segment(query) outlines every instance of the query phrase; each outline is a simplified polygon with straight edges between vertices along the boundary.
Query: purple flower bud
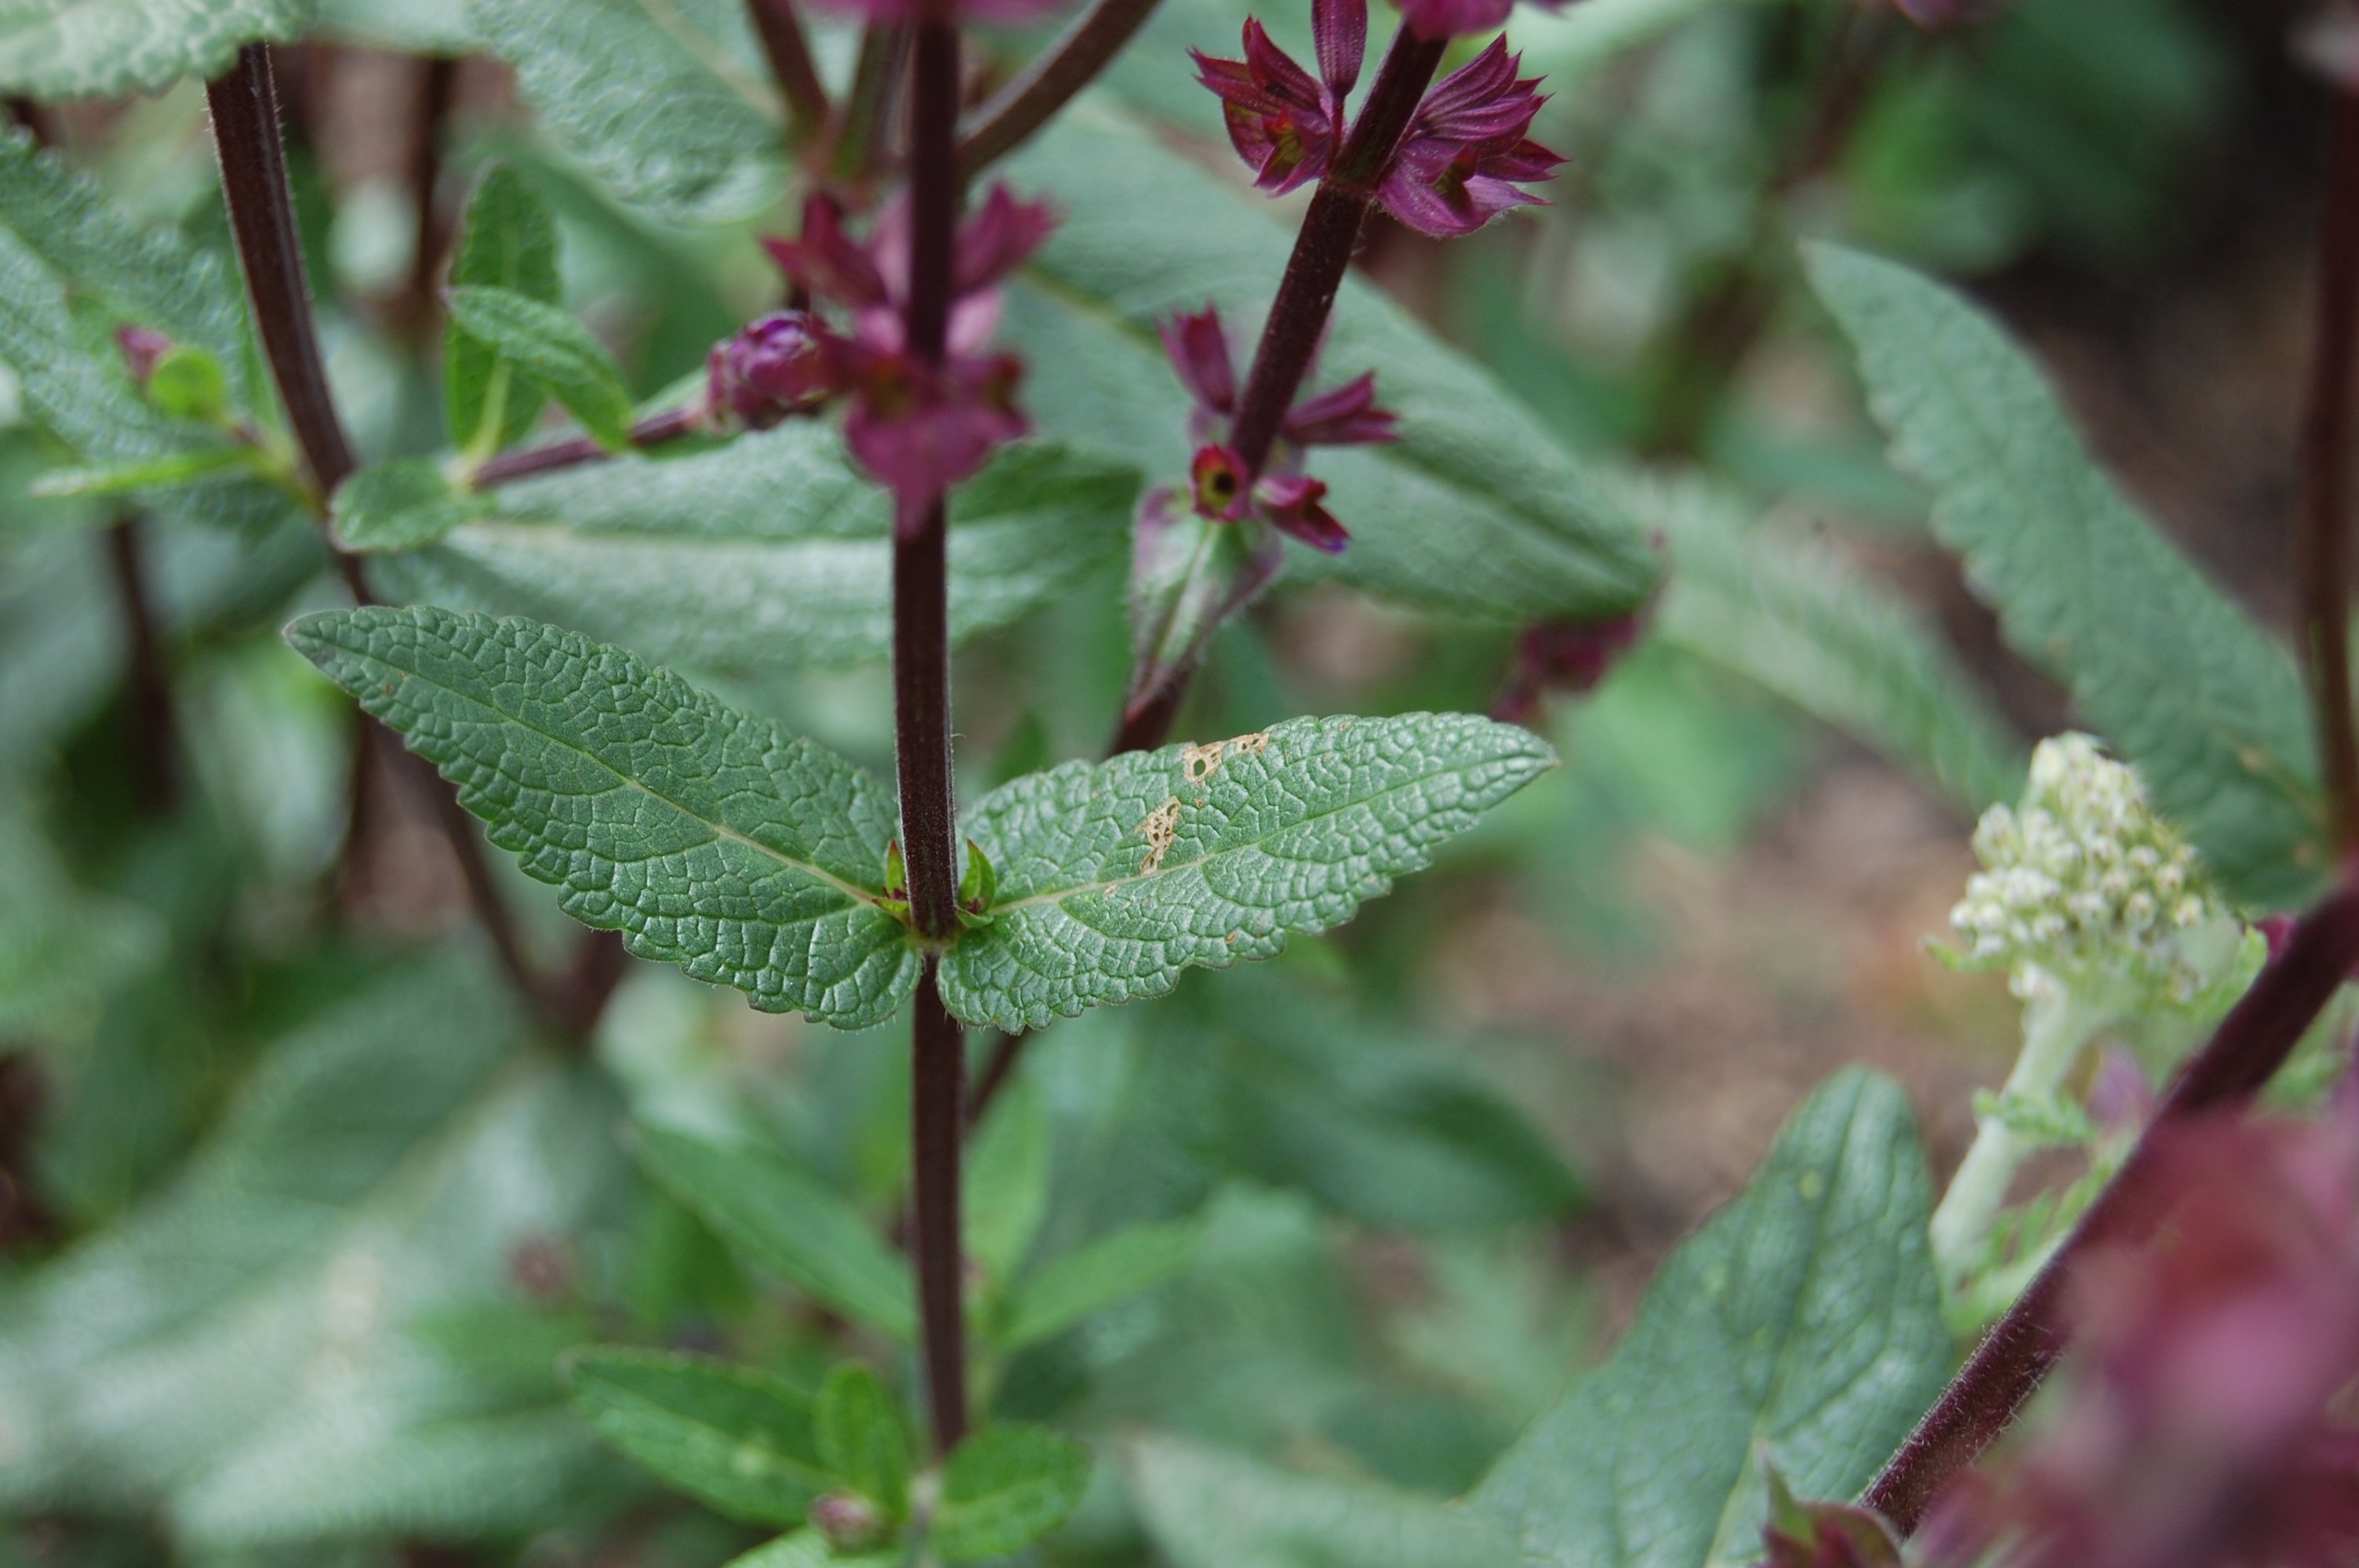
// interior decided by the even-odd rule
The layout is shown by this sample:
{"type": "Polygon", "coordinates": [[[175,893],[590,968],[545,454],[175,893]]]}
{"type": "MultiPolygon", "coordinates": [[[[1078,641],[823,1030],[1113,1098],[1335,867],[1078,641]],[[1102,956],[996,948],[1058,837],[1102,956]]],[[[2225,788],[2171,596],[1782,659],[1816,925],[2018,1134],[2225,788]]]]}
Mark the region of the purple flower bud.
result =
{"type": "Polygon", "coordinates": [[[1594,688],[1624,654],[1635,645],[1644,628],[1646,614],[1643,611],[1602,621],[1538,622],[1526,629],[1517,641],[1514,667],[1493,713],[1502,720],[1527,724],[1538,712],[1542,698],[1552,690],[1582,695],[1594,688]]]}
{"type": "Polygon", "coordinates": [[[1201,407],[1223,416],[1234,414],[1237,390],[1234,360],[1215,306],[1196,314],[1179,313],[1158,324],[1158,331],[1175,372],[1201,407]]]}
{"type": "MultiPolygon", "coordinates": [[[[1515,0],[1400,0],[1404,20],[1413,32],[1429,40],[1490,31],[1505,24],[1515,0]]],[[[1539,0],[1545,9],[1559,9],[1562,0],[1539,0]]]]}
{"type": "Polygon", "coordinates": [[[736,336],[714,346],[708,358],[706,419],[716,426],[765,430],[793,415],[815,410],[826,402],[834,390],[818,321],[805,311],[782,311],[752,323],[736,336]]]}
{"type": "Polygon", "coordinates": [[[836,1552],[853,1552],[875,1547],[886,1538],[888,1522],[870,1500],[847,1491],[826,1492],[813,1501],[808,1512],[809,1522],[836,1552]]]}
{"type": "Polygon", "coordinates": [[[157,365],[174,346],[172,340],[164,334],[140,327],[125,325],[115,328],[114,336],[128,373],[136,384],[144,390],[154,374],[157,365]]]}

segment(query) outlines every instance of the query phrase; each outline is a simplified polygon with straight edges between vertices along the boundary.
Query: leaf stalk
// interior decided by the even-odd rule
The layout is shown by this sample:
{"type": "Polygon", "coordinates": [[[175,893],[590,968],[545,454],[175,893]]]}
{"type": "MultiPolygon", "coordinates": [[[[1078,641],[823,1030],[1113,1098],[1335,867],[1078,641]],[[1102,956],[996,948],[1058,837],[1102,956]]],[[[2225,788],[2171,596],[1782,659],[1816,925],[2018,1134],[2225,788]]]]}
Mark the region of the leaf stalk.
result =
{"type": "Polygon", "coordinates": [[[2337,87],[2320,245],[2317,327],[2301,443],[2302,478],[2296,557],[2304,658],[2325,776],[2330,832],[2339,854],[2347,859],[2359,849],[2359,730],[2354,724],[2348,622],[2348,533],[2354,407],[2354,354],[2359,354],[2359,92],[2337,87]]]}
{"type": "Polygon", "coordinates": [[[1158,0],[1097,0],[976,111],[959,144],[958,156],[962,178],[969,179],[1030,137],[1103,70],[1153,14],[1158,0]]]}
{"type": "Polygon", "coordinates": [[[787,106],[790,129],[799,144],[809,145],[824,131],[832,113],[831,102],[818,73],[793,0],[747,0],[749,16],[787,106]]]}

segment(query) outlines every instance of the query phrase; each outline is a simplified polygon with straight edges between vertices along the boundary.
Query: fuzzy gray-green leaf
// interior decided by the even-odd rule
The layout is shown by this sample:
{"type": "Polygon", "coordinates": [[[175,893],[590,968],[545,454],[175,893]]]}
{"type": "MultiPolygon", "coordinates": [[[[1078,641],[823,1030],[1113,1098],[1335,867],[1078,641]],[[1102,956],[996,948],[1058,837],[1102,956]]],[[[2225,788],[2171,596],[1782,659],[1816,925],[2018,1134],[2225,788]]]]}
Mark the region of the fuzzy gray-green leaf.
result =
{"type": "Polygon", "coordinates": [[[2301,902],[2330,865],[2317,798],[2317,766],[2301,683],[2289,656],[2153,529],[2091,460],[2054,391],[1994,321],[1949,290],[1889,262],[1823,245],[1808,255],[1816,287],[1856,345],[1876,416],[1891,434],[1895,459],[1933,490],[1935,535],[1963,557],[1973,585],[1998,607],[2008,643],[2027,659],[2068,681],[2085,719],[2138,768],[2158,806],[2196,841],[2215,872],[2242,898],[2268,906],[2301,902]]]}
{"type": "Polygon", "coordinates": [[[1555,762],[1549,746],[1524,730],[1469,716],[1421,714],[1383,719],[1299,719],[1258,734],[1123,756],[1101,764],[1071,763],[1003,785],[962,817],[962,827],[998,868],[999,896],[989,928],[968,932],[943,959],[940,979],[949,1009],[969,1022],[1036,1027],[1093,1005],[1163,994],[1188,966],[1219,967],[1278,952],[1289,932],[1318,932],[1348,919],[1362,901],[1388,892],[1393,876],[1424,867],[1432,849],[1555,762]]]}
{"type": "Polygon", "coordinates": [[[810,1501],[831,1483],[818,1455],[810,1400],[771,1374],[701,1356],[601,1346],[576,1351],[565,1364],[565,1379],[578,1408],[603,1438],[663,1479],[734,1519],[755,1524],[784,1526],[800,1523],[810,1501]]]}
{"type": "Polygon", "coordinates": [[[778,173],[777,107],[740,3],[733,0],[468,0],[468,20],[489,51],[516,68],[519,88],[549,135],[625,203],[669,222],[712,222],[746,216],[775,197],[778,173]]]}
{"type": "Polygon", "coordinates": [[[915,984],[918,959],[901,925],[875,903],[875,881],[897,817],[885,785],[842,758],[723,703],[626,653],[549,626],[419,607],[314,614],[290,627],[288,640],[459,785],[461,798],[531,876],[558,887],[560,906],[584,924],[622,932],[632,952],[746,992],[758,1009],[803,1012],[849,1029],[880,1022],[915,984]]]}
{"type": "Polygon", "coordinates": [[[495,351],[503,362],[554,396],[603,445],[612,450],[626,446],[632,417],[631,401],[620,371],[605,350],[581,324],[560,308],[513,289],[487,285],[471,285],[450,288],[446,297],[453,322],[462,332],[495,351]]]}
{"type": "MultiPolygon", "coordinates": [[[[629,455],[602,465],[504,486],[475,497],[478,517],[422,552],[373,566],[383,590],[409,600],[559,622],[658,660],[708,671],[738,672],[880,658],[890,649],[890,498],[849,464],[838,432],[816,421],[797,421],[687,457],[658,459],[629,455]]],[[[1012,622],[1075,591],[1115,592],[1138,481],[1134,470],[1057,443],[1024,442],[1005,450],[951,499],[950,613],[953,639],[1012,622]]]]}
{"type": "Polygon", "coordinates": [[[186,0],[0,0],[0,93],[44,99],[115,96],[158,92],[182,76],[216,77],[227,69],[243,45],[260,39],[287,42],[297,37],[310,16],[313,0],[209,0],[193,5],[186,0]]]}
{"type": "Polygon", "coordinates": [[[1830,1080],[1794,1115],[1745,1192],[1671,1256],[1610,1361],[1582,1379],[1505,1455],[1472,1498],[1473,1507],[1513,1533],[1530,1568],[1731,1568],[1757,1560],[1767,1497],[1755,1450],[1761,1445],[1800,1496],[1848,1498],[1863,1487],[1943,1385],[1952,1356],[1926,1242],[1930,1185],[1907,1100],[1891,1082],[1854,1069],[1830,1080]]]}
{"type": "Polygon", "coordinates": [[[1150,1539],[1171,1568],[1305,1568],[1310,1564],[1351,1564],[1354,1568],[1499,1568],[1513,1558],[1505,1536],[1482,1514],[1360,1480],[1283,1472],[1251,1459],[1171,1437],[1153,1436],[1128,1443],[1123,1455],[1129,1489],[1150,1539]]]}

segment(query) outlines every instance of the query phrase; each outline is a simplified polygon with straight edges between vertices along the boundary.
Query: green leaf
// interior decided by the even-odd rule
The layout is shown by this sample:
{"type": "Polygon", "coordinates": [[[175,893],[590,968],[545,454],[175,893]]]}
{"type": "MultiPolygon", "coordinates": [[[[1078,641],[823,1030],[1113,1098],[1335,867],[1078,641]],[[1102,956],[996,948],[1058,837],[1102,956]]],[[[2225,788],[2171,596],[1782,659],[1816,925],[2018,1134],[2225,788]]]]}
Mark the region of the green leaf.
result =
{"type": "Polygon", "coordinates": [[[1163,994],[1190,965],[1218,967],[1279,952],[1288,932],[1318,932],[1347,919],[1362,901],[1388,892],[1393,876],[1423,868],[1437,845],[1555,762],[1552,752],[1528,731],[1462,714],[1297,720],[1210,746],[1172,746],[1094,765],[1077,762],[1004,785],[979,803],[961,825],[1000,870],[994,925],[966,934],[940,964],[941,992],[950,1010],[970,1023],[1037,1027],[1096,1004],[1163,994]]]}
{"type": "Polygon", "coordinates": [[[1547,1137],[1508,1097],[1472,1067],[1464,1051],[1404,1028],[1398,1020],[1311,993],[1278,974],[1231,976],[1150,1015],[1150,1050],[1214,1053],[1218,1099],[1202,1113],[1210,1143],[1235,1172],[1259,1182],[1309,1192],[1337,1212],[1371,1226],[1446,1234],[1560,1218],[1581,1199],[1581,1185],[1547,1137]]]}
{"type": "Polygon", "coordinates": [[[750,216],[776,196],[779,176],[779,107],[757,63],[763,57],[737,5],[680,5],[669,0],[469,0],[468,19],[489,51],[516,67],[519,89],[551,138],[625,202],[661,220],[692,223],[718,222],[750,216]]]}
{"type": "Polygon", "coordinates": [[[1013,1302],[1007,1327],[999,1337],[1004,1349],[1013,1350],[1044,1340],[1073,1325],[1118,1301],[1171,1279],[1188,1268],[1201,1235],[1201,1226],[1193,1220],[1136,1224],[1101,1237],[1044,1266],[1023,1283],[1013,1302]]]}
{"type": "Polygon", "coordinates": [[[874,1373],[859,1364],[846,1363],[832,1370],[821,1393],[817,1419],[818,1450],[830,1475],[880,1507],[889,1519],[898,1521],[908,1518],[911,1462],[909,1439],[897,1405],[874,1373]]]}
{"type": "Polygon", "coordinates": [[[430,544],[479,511],[473,496],[456,491],[433,460],[405,457],[364,468],[339,486],[331,503],[335,535],[346,549],[364,552],[408,550],[430,544]]]}
{"type": "Polygon", "coordinates": [[[1252,1460],[1169,1437],[1152,1437],[1127,1443],[1121,1453],[1130,1492],[1158,1553],[1174,1568],[1306,1568],[1307,1564],[1348,1563],[1356,1568],[1494,1568],[1513,1559],[1513,1547],[1482,1515],[1365,1482],[1287,1474],[1252,1460]]]}
{"type": "Polygon", "coordinates": [[[311,0],[212,0],[195,7],[177,0],[7,0],[0,7],[0,93],[43,99],[121,96],[158,92],[183,75],[210,79],[227,70],[242,45],[260,39],[287,43],[299,37],[310,14],[311,0]]]}
{"type": "Polygon", "coordinates": [[[1952,1356],[1926,1243],[1930,1186],[1907,1100],[1891,1082],[1855,1069],[1835,1076],[1794,1114],[1747,1190],[1667,1261],[1617,1350],[1504,1455],[1471,1501],[1515,1534],[1527,1563],[1563,1568],[1712,1568],[1755,1562],[1767,1498],[1754,1451],[1758,1444],[1802,1496],[1848,1498],[1865,1484],[1943,1385],[1952,1356]]]}
{"type": "Polygon", "coordinates": [[[289,627],[288,640],[441,770],[530,876],[558,887],[560,906],[584,924],[622,932],[632,953],[743,990],[765,1011],[795,1010],[848,1029],[880,1022],[914,987],[919,959],[902,925],[877,905],[875,880],[897,817],[886,786],[840,757],[715,699],[626,653],[551,627],[420,608],[313,614],[289,627]]]}
{"type": "MultiPolygon", "coordinates": [[[[531,181],[507,164],[495,164],[486,171],[470,200],[449,274],[452,287],[496,287],[554,307],[560,299],[559,243],[553,215],[531,181]]],[[[446,324],[443,369],[446,423],[454,445],[479,460],[518,440],[532,429],[543,402],[538,384],[520,380],[496,349],[452,322],[446,324]]]]}
{"type": "MultiPolygon", "coordinates": [[[[798,421],[681,459],[625,456],[606,463],[501,487],[479,498],[480,517],[419,555],[374,565],[385,591],[415,600],[558,622],[658,660],[726,673],[881,658],[890,650],[890,498],[850,466],[838,431],[816,421],[798,421]]],[[[951,498],[949,547],[951,636],[961,640],[1081,592],[1113,594],[1138,482],[1135,470],[1055,443],[1026,442],[1004,451],[951,498]]]]}
{"type": "Polygon", "coordinates": [[[627,448],[633,416],[632,402],[619,369],[602,345],[564,309],[512,289],[484,285],[451,287],[446,296],[453,326],[495,351],[501,361],[555,397],[603,446],[613,451],[627,448]]]}
{"type": "Polygon", "coordinates": [[[108,467],[55,469],[44,474],[29,487],[28,494],[44,498],[123,494],[147,489],[163,489],[234,470],[252,471],[258,466],[259,453],[250,447],[225,445],[198,448],[174,454],[108,467]]]}
{"type": "MultiPolygon", "coordinates": [[[[1486,374],[1440,344],[1370,286],[1347,278],[1320,360],[1331,380],[1377,370],[1379,401],[1401,416],[1398,443],[1318,451],[1310,470],[1332,488],[1327,503],[1353,535],[1340,557],[1290,547],[1293,572],[1331,577],[1414,605],[1492,617],[1603,616],[1635,609],[1651,591],[1660,569],[1640,527],[1538,421],[1486,374]]],[[[1006,339],[1023,345],[1030,365],[1024,397],[1038,428],[1148,467],[1150,483],[1184,480],[1190,457],[1188,401],[1155,335],[1158,319],[1216,300],[1234,332],[1259,321],[1294,237],[1257,194],[1207,172],[1131,122],[1088,104],[1066,114],[1009,162],[1006,178],[1018,189],[1054,200],[1065,215],[1054,237],[1009,290],[1006,339]]]]}
{"type": "Polygon", "coordinates": [[[1969,816],[2018,793],[2026,764],[2021,748],[1984,693],[1913,606],[1858,570],[1831,546],[1766,526],[1749,526],[1736,500],[1703,485],[1633,480],[1630,509],[1664,530],[1676,568],[1652,627],[1654,635],[1753,681],[1913,770],[1969,816]]]}
{"type": "Polygon", "coordinates": [[[565,1378],[578,1409],[606,1441],[667,1482],[733,1519],[757,1525],[788,1526],[800,1523],[811,1501],[831,1484],[821,1459],[810,1400],[783,1380],[756,1368],[689,1354],[596,1347],[575,1352],[565,1363],[565,1378]]]}
{"type": "Polygon", "coordinates": [[[983,1268],[991,1289],[1001,1290],[1023,1264],[1047,1216],[1050,1196],[1050,1126],[1041,1093],[1032,1079],[1020,1074],[1011,1080],[973,1141],[962,1187],[966,1249],[983,1268]]]}
{"type": "MultiPolygon", "coordinates": [[[[192,249],[172,234],[147,231],[21,132],[0,131],[0,362],[15,373],[22,414],[63,444],[84,467],[109,470],[223,448],[219,431],[159,412],[135,389],[117,350],[102,330],[112,323],[137,324],[208,352],[227,370],[229,397],[238,400],[245,342],[245,307],[236,282],[214,256],[192,249]]],[[[298,509],[280,488],[231,468],[213,479],[143,498],[152,509],[171,516],[240,523],[290,518],[298,509]]]]}
{"type": "Polygon", "coordinates": [[[702,1219],[749,1263],[796,1285],[821,1303],[897,1338],[908,1339],[915,1331],[914,1287],[906,1260],[880,1239],[866,1216],[776,1153],[749,1144],[723,1144],[644,1124],[636,1130],[636,1148],[641,1162],[655,1180],[702,1219]]]}
{"type": "Polygon", "coordinates": [[[66,1035],[89,1023],[102,1000],[154,960],[163,946],[165,932],[151,912],[128,901],[86,892],[75,886],[27,810],[13,800],[0,795],[0,1041],[66,1035]]]}
{"type": "Polygon", "coordinates": [[[1088,1450],[1071,1440],[1040,1428],[1011,1424],[994,1427],[966,1438],[951,1452],[943,1469],[941,1500],[932,1520],[928,1545],[947,1562],[963,1562],[1003,1556],[1035,1541],[1062,1523],[1080,1501],[1092,1465],[1088,1450]]]}
{"type": "Polygon", "coordinates": [[[1894,460],[1933,490],[1935,535],[1962,556],[1974,588],[1997,606],[2011,647],[2067,682],[2084,718],[2138,768],[2157,805],[2197,842],[2215,873],[2242,898],[2267,906],[2303,902],[2330,866],[2318,801],[2317,763],[2301,683],[2289,656],[2161,537],[2092,461],[2054,391],[1994,321],[1946,288],[1888,262],[1830,246],[1813,246],[1807,258],[1816,287],[1857,347],[1875,416],[1892,436],[1894,460]]]}

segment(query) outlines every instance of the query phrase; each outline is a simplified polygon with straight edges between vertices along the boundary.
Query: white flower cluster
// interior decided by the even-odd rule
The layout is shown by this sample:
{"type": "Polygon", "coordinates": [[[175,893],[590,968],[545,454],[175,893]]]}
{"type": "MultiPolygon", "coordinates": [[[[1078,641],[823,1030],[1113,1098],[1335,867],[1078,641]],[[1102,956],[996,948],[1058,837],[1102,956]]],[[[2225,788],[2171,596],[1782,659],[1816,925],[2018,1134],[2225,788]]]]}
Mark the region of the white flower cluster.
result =
{"type": "Polygon", "coordinates": [[[2221,959],[2233,949],[2242,926],[2233,909],[2205,875],[2193,848],[2152,810],[2135,769],[2104,755],[2098,741],[2084,734],[2067,734],[2039,742],[2033,754],[2028,788],[2018,807],[1993,806],[1981,818],[1972,842],[1985,870],[1973,877],[1950,919],[1964,942],[1959,957],[1974,968],[2015,969],[2019,990],[2036,979],[2027,968],[2065,978],[2106,968],[2183,1005],[2218,979],[2221,959]]]}

